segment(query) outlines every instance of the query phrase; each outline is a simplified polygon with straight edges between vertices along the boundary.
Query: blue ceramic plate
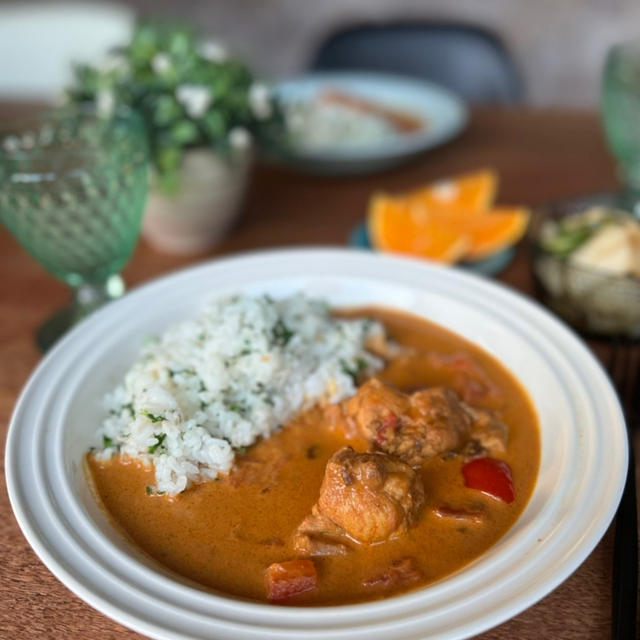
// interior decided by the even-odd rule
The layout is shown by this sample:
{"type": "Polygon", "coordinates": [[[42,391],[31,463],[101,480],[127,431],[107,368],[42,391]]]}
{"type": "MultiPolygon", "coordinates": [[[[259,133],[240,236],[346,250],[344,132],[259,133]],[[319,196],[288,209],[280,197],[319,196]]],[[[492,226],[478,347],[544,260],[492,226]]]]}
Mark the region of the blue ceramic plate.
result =
{"type": "Polygon", "coordinates": [[[448,90],[434,84],[401,76],[363,72],[323,72],[308,74],[279,82],[272,87],[276,95],[285,105],[313,100],[318,94],[328,90],[335,90],[361,98],[386,108],[409,114],[424,122],[423,128],[411,133],[399,133],[365,145],[361,141],[352,145],[299,147],[294,144],[286,153],[270,154],[272,159],[288,165],[292,168],[312,173],[329,174],[362,174],[391,167],[418,153],[442,144],[457,135],[465,126],[468,118],[466,107],[460,99],[448,90]]]}

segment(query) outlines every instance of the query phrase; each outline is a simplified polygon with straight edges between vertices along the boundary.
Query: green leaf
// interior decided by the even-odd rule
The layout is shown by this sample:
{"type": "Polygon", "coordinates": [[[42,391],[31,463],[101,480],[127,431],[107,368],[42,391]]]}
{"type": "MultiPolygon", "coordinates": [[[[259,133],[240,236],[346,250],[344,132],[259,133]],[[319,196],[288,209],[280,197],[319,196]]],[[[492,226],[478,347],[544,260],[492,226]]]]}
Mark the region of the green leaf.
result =
{"type": "Polygon", "coordinates": [[[170,134],[172,139],[176,144],[185,145],[195,141],[199,136],[199,131],[196,125],[192,122],[188,120],[181,120],[171,127],[170,134]]]}
{"type": "Polygon", "coordinates": [[[588,228],[580,228],[570,231],[559,230],[557,234],[546,239],[542,243],[543,248],[547,251],[560,257],[565,257],[569,255],[588,239],[592,234],[592,230],[588,228]]]}
{"type": "Polygon", "coordinates": [[[166,437],[166,433],[162,433],[158,434],[153,434],[156,439],[156,443],[148,448],[148,453],[153,454],[160,448],[164,449],[163,443],[166,437]]]}
{"type": "Polygon", "coordinates": [[[155,415],[145,409],[141,409],[140,413],[145,416],[153,423],[161,422],[166,420],[167,419],[163,416],[155,415]]]}
{"type": "Polygon", "coordinates": [[[161,95],[156,97],[152,109],[153,124],[159,127],[163,127],[168,125],[176,120],[182,115],[183,111],[181,107],[172,95],[161,95]]]}
{"type": "Polygon", "coordinates": [[[182,152],[179,146],[172,146],[170,147],[165,147],[159,150],[156,154],[156,164],[161,172],[169,172],[178,170],[182,155],[182,152]]]}
{"type": "Polygon", "coordinates": [[[203,129],[210,139],[214,141],[226,136],[227,125],[224,116],[218,111],[209,111],[201,120],[203,129]]]}
{"type": "Polygon", "coordinates": [[[361,375],[367,370],[368,364],[363,358],[357,358],[354,365],[349,365],[345,360],[340,360],[341,370],[346,374],[350,376],[355,384],[358,380],[361,375]]]}
{"type": "Polygon", "coordinates": [[[167,369],[169,377],[173,379],[175,375],[181,374],[183,375],[194,376],[198,374],[195,369],[191,367],[187,367],[183,369],[172,370],[171,367],[167,369]]]}
{"type": "Polygon", "coordinates": [[[93,99],[99,88],[100,84],[100,75],[98,71],[86,65],[74,65],[73,72],[75,82],[75,86],[68,90],[68,93],[72,99],[80,102],[83,101],[93,99]]]}
{"type": "Polygon", "coordinates": [[[274,325],[272,330],[272,334],[275,344],[282,346],[286,346],[295,333],[286,326],[284,322],[279,318],[274,325]]]}
{"type": "Polygon", "coordinates": [[[170,33],[168,39],[168,50],[177,58],[185,57],[195,52],[195,45],[193,36],[185,27],[170,33]]]}
{"type": "Polygon", "coordinates": [[[131,418],[135,417],[135,411],[132,403],[128,403],[123,405],[122,406],[121,411],[127,410],[129,413],[131,418]]]}

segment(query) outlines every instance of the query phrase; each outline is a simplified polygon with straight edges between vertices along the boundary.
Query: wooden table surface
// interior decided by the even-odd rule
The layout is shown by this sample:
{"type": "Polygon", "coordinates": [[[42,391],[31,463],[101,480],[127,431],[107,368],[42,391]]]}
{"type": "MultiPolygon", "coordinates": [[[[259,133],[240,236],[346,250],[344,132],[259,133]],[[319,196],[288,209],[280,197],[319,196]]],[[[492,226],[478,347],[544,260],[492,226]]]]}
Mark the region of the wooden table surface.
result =
{"type": "MultiPolygon", "coordinates": [[[[402,190],[441,177],[488,166],[495,167],[502,177],[498,197],[499,203],[536,205],[557,198],[569,197],[616,188],[614,167],[603,140],[597,115],[586,112],[514,109],[474,111],[469,127],[458,139],[399,168],[374,176],[331,178],[302,176],[271,168],[257,167],[240,220],[220,249],[209,255],[181,258],[160,254],[141,241],[123,276],[131,287],[164,273],[224,253],[287,245],[346,244],[349,231],[363,218],[370,194],[377,189],[402,190]]],[[[31,550],[12,515],[2,473],[0,500],[0,637],[31,640],[62,637],[115,639],[141,637],[92,609],[54,578],[31,550]]],[[[42,319],[68,300],[68,289],[45,272],[2,228],[0,232],[0,437],[5,442],[9,418],[19,392],[40,356],[33,343],[34,333],[42,319]]],[[[610,607],[612,548],[612,526],[583,565],[551,594],[515,618],[478,637],[484,640],[601,639],[610,637],[610,607]]],[[[526,249],[521,246],[514,262],[498,277],[503,283],[529,294],[533,292],[526,249]]]]}

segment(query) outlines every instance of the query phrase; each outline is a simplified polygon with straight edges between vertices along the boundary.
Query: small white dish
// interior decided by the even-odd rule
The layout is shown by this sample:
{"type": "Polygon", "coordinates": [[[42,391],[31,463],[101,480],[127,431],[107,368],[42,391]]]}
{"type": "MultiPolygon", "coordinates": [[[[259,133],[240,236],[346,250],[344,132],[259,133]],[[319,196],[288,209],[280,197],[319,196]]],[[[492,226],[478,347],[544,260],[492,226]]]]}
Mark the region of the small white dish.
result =
{"type": "Polygon", "coordinates": [[[261,639],[373,640],[458,639],[475,635],[514,616],[553,590],[581,564],[603,535],[613,517],[622,492],[627,466],[627,441],[623,417],[614,390],[598,362],[574,334],[542,308],[502,286],[463,271],[412,260],[344,249],[299,249],[256,253],[209,262],[151,282],[90,316],[59,343],[40,363],[20,396],[11,421],[6,449],[7,485],[14,513],[29,543],[51,571],[84,601],[126,626],[154,638],[254,640],[261,639]],[[519,520],[496,545],[470,565],[433,585],[382,601],[338,607],[300,608],[259,604],[212,593],[165,570],[130,545],[114,528],[92,497],[83,470],[83,458],[102,417],[101,398],[123,374],[146,336],[160,332],[172,323],[192,316],[207,297],[233,292],[287,294],[299,291],[328,299],[332,305],[384,305],[419,314],[454,331],[486,349],[514,373],[531,396],[539,416],[541,431],[541,467],[533,496],[519,520]]]}
{"type": "Polygon", "coordinates": [[[293,143],[291,149],[279,156],[272,155],[272,159],[288,165],[293,169],[314,173],[343,175],[367,173],[392,167],[419,153],[442,144],[457,135],[465,126],[468,118],[467,110],[463,102],[452,92],[433,83],[401,76],[368,72],[315,72],[279,82],[273,88],[275,94],[287,108],[289,104],[309,101],[326,91],[336,90],[348,95],[362,98],[374,104],[408,114],[423,122],[424,126],[412,133],[399,133],[370,144],[357,143],[352,145],[328,146],[308,148],[293,143]]]}

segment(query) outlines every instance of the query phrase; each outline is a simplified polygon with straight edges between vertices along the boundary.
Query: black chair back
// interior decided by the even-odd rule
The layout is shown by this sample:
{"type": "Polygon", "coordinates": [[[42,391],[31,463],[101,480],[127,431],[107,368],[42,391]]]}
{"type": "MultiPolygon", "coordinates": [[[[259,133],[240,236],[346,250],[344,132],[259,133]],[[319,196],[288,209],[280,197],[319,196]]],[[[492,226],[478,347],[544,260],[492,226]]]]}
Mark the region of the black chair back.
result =
{"type": "Polygon", "coordinates": [[[505,46],[495,34],[484,28],[462,24],[421,22],[421,23],[396,22],[392,23],[344,27],[333,33],[320,45],[310,66],[315,70],[361,70],[394,73],[421,78],[451,89],[468,102],[476,104],[508,104],[522,101],[523,91],[521,79],[515,64],[505,46]]]}

